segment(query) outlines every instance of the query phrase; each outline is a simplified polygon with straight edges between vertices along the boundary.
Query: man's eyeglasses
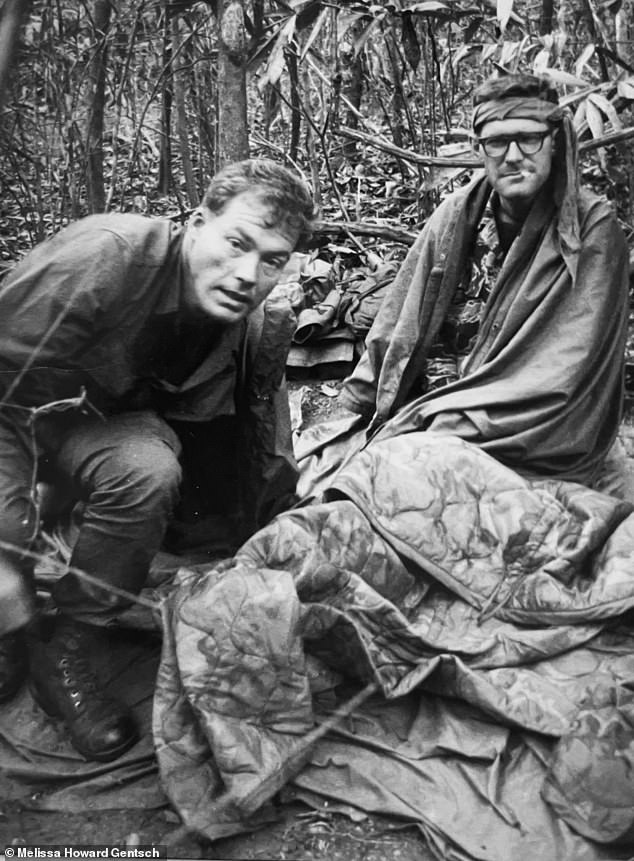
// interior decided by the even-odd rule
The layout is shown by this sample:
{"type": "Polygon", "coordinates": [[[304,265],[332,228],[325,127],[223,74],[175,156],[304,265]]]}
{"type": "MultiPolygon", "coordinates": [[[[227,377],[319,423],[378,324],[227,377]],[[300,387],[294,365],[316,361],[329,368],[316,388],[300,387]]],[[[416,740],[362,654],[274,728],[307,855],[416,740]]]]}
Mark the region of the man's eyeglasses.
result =
{"type": "Polygon", "coordinates": [[[494,158],[501,158],[505,156],[512,142],[516,144],[521,153],[525,156],[534,155],[542,149],[545,139],[551,135],[550,131],[530,133],[519,133],[514,135],[502,136],[498,136],[476,139],[479,145],[487,156],[494,158]]]}

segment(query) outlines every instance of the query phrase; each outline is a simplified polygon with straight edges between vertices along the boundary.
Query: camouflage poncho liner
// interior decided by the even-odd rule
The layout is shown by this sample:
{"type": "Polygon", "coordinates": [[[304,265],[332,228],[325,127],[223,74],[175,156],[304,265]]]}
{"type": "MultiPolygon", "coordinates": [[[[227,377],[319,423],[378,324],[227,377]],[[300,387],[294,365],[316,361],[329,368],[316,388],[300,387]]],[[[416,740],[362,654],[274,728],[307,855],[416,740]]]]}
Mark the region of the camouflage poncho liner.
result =
{"type": "Polygon", "coordinates": [[[634,519],[630,506],[574,483],[525,480],[478,448],[457,438],[423,431],[372,443],[350,461],[323,502],[281,514],[243,546],[234,558],[204,573],[181,571],[181,584],[170,600],[153,719],[157,754],[164,787],[187,825],[213,838],[254,827],[281,779],[292,778],[296,793],[311,801],[394,814],[419,824],[431,844],[457,859],[612,859],[625,856],[592,842],[624,839],[633,823],[634,699],[628,687],[634,677],[634,637],[621,615],[634,605],[634,519]],[[315,663],[340,673],[351,684],[375,681],[379,695],[297,759],[296,748],[324,715],[323,674],[313,675],[315,663]]]}

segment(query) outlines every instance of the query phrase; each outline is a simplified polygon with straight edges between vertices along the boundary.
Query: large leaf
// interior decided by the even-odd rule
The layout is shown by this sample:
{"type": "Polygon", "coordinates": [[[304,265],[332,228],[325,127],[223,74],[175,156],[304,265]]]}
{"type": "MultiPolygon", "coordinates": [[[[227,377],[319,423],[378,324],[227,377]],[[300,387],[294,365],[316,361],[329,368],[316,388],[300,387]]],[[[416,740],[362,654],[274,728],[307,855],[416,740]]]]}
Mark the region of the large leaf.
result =
{"type": "Polygon", "coordinates": [[[402,46],[405,57],[411,68],[416,71],[420,62],[421,56],[421,49],[418,40],[417,34],[410,14],[404,13],[402,17],[402,46]]]}
{"type": "Polygon", "coordinates": [[[496,54],[498,46],[494,43],[483,44],[482,49],[481,62],[482,64],[493,57],[496,54]]]}
{"type": "Polygon", "coordinates": [[[591,101],[589,97],[586,103],[586,120],[590,129],[593,138],[599,138],[603,136],[604,132],[604,125],[603,118],[600,111],[596,105],[591,101]]]}
{"type": "Polygon", "coordinates": [[[562,107],[568,107],[580,102],[584,102],[589,94],[597,91],[606,85],[602,84],[597,84],[591,87],[586,87],[581,90],[577,90],[573,93],[560,97],[559,104],[562,107]]]}
{"type": "MultiPolygon", "coordinates": [[[[337,26],[339,35],[342,36],[360,20],[368,17],[367,11],[362,11],[358,10],[348,11],[340,10],[337,17],[337,26]]],[[[328,11],[329,7],[324,5],[324,11],[328,11]]]]}
{"type": "MultiPolygon", "coordinates": [[[[586,45],[574,64],[575,74],[579,77],[593,55],[595,51],[595,45],[592,43],[586,45]]],[[[597,75],[592,68],[588,66],[588,71],[593,75],[597,75]]]]}
{"type": "Polygon", "coordinates": [[[478,46],[474,45],[464,44],[452,55],[452,62],[454,70],[457,68],[462,60],[470,55],[473,51],[478,49],[478,46]]]}
{"type": "Polygon", "coordinates": [[[514,72],[516,71],[520,60],[525,42],[525,39],[519,42],[511,41],[505,41],[502,46],[502,49],[499,60],[500,65],[514,72]]]}
{"type": "Polygon", "coordinates": [[[418,14],[428,15],[440,12],[449,12],[449,7],[448,5],[437,0],[423,0],[423,2],[417,2],[408,7],[407,12],[418,14]]]}
{"type": "Polygon", "coordinates": [[[258,81],[258,90],[262,92],[267,84],[275,85],[280,78],[285,67],[285,61],[284,50],[288,45],[294,34],[297,20],[297,16],[294,14],[289,17],[281,28],[278,35],[267,64],[263,72],[258,81]]]}
{"type": "Polygon", "coordinates": [[[603,95],[600,93],[593,93],[588,96],[588,100],[600,110],[609,120],[614,130],[619,130],[623,128],[623,124],[617,113],[616,109],[612,103],[603,95]]]}
{"type": "Polygon", "coordinates": [[[584,130],[587,125],[586,122],[586,117],[587,99],[585,99],[579,103],[574,114],[573,123],[576,130],[579,135],[584,130]]]}
{"type": "Polygon", "coordinates": [[[318,18],[314,24],[307,40],[302,50],[300,61],[303,60],[317,38],[322,27],[330,14],[330,9],[326,7],[321,10],[318,18]]]}
{"type": "Polygon", "coordinates": [[[534,74],[542,74],[548,67],[548,63],[550,62],[551,48],[545,46],[534,57],[532,66],[534,74]]]}
{"type": "Polygon", "coordinates": [[[565,86],[578,87],[588,87],[589,82],[581,78],[561,70],[550,67],[544,69],[544,73],[554,82],[565,86]]]}
{"type": "Polygon", "coordinates": [[[354,44],[354,57],[356,58],[363,49],[373,31],[377,26],[379,22],[379,18],[374,18],[365,30],[359,37],[354,44]]]}
{"type": "Polygon", "coordinates": [[[629,100],[634,100],[634,77],[630,77],[617,83],[617,94],[622,98],[629,100]]]}
{"type": "Polygon", "coordinates": [[[502,33],[504,33],[510,18],[513,11],[513,4],[514,0],[497,0],[496,5],[496,16],[502,33]]]}

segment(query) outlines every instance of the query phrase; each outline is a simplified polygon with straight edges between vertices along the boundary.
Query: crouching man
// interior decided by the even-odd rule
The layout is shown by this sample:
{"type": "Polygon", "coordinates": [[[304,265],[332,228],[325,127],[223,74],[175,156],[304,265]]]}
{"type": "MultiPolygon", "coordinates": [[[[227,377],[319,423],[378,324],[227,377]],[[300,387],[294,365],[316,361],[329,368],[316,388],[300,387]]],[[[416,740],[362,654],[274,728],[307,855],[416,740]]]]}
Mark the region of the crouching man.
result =
{"type": "Polygon", "coordinates": [[[32,691],[47,713],[64,719],[74,746],[85,758],[108,762],[136,743],[137,731],[126,708],[105,696],[87,659],[96,625],[107,624],[127,603],[108,586],[135,593],[140,590],[175,512],[190,520],[215,508],[233,508],[243,525],[241,539],[272,515],[283,499],[292,497],[296,477],[283,375],[294,319],[285,301],[268,298],[293,250],[309,229],[314,206],[304,185],[287,169],[267,160],[249,160],[231,165],[216,175],[185,228],[166,220],[126,214],[88,216],[37,247],[9,274],[0,291],[0,702],[13,697],[26,675],[29,654],[32,691]],[[58,612],[46,639],[37,623],[30,548],[37,533],[39,511],[33,489],[38,475],[65,486],[84,507],[69,566],[91,575],[90,582],[70,572],[55,583],[52,595],[58,612]]]}

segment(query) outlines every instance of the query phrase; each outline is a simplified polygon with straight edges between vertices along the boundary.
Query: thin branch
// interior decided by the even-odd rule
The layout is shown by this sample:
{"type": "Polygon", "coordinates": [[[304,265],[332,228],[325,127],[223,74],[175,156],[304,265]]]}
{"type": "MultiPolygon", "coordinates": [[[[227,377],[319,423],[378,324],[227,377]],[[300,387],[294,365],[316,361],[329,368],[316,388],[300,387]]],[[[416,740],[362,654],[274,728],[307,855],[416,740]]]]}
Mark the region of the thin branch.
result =
{"type": "MultiPolygon", "coordinates": [[[[380,137],[371,135],[345,127],[340,127],[334,134],[360,141],[370,146],[407,161],[428,166],[459,167],[476,169],[482,167],[482,160],[475,158],[445,157],[437,157],[418,154],[396,146],[380,137]]],[[[634,137],[634,127],[629,127],[615,132],[611,132],[594,139],[579,143],[579,151],[582,153],[628,140],[634,137]]]]}
{"type": "Polygon", "coordinates": [[[334,133],[338,135],[357,140],[384,151],[398,158],[417,164],[432,166],[477,168],[482,166],[482,162],[477,158],[466,158],[431,156],[422,155],[397,146],[379,137],[342,126],[334,133]]]}
{"type": "MultiPolygon", "coordinates": [[[[280,764],[275,768],[250,791],[241,798],[234,800],[243,818],[252,815],[267,800],[284,786],[305,764],[316,743],[379,690],[379,683],[372,681],[322,720],[291,748],[280,764]]],[[[226,800],[232,801],[231,797],[228,793],[216,800],[214,806],[221,807],[226,800]]]]}
{"type": "Polygon", "coordinates": [[[364,236],[376,237],[390,241],[408,245],[413,243],[418,234],[399,228],[365,222],[346,222],[326,220],[314,222],[313,232],[326,235],[335,235],[345,231],[364,236]]]}
{"type": "MultiPolygon", "coordinates": [[[[13,543],[0,540],[0,550],[22,556],[38,562],[44,561],[62,575],[70,573],[89,584],[126,600],[146,607],[157,612],[161,608],[159,603],[139,594],[133,593],[105,582],[81,569],[69,565],[45,554],[31,551],[13,543]]],[[[51,544],[52,548],[57,549],[55,544],[51,544]]]]}
{"type": "Polygon", "coordinates": [[[618,143],[631,139],[634,135],[634,127],[628,127],[618,131],[608,133],[598,138],[583,142],[579,145],[580,152],[587,152],[602,147],[618,143]]]}

